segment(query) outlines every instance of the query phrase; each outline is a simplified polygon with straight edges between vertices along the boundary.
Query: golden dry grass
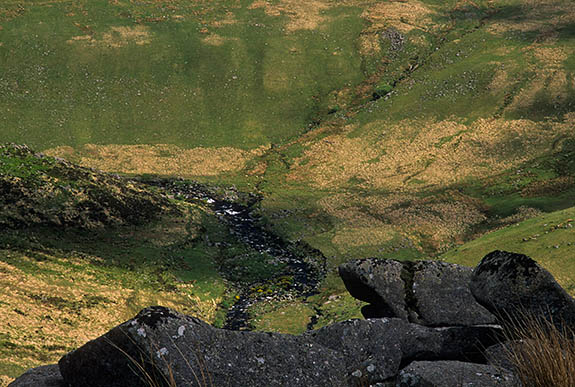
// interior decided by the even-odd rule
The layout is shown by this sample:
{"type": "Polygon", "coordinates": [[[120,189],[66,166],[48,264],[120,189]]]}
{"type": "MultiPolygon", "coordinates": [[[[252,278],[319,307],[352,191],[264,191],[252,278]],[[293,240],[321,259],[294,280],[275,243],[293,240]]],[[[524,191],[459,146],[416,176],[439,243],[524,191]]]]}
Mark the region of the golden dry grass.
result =
{"type": "Polygon", "coordinates": [[[375,55],[381,52],[381,46],[379,42],[380,38],[379,39],[379,34],[375,33],[365,33],[360,36],[359,41],[359,51],[360,55],[365,56],[375,55]]]}
{"type": "Polygon", "coordinates": [[[355,246],[383,245],[397,237],[406,238],[418,243],[423,241],[439,251],[454,242],[461,242],[466,233],[486,219],[481,203],[456,191],[451,191],[438,196],[422,198],[415,194],[403,193],[390,193],[383,195],[372,194],[355,197],[350,194],[336,194],[325,197],[318,201],[319,207],[329,215],[337,219],[339,227],[331,241],[340,252],[351,252],[355,246]]]}
{"type": "Polygon", "coordinates": [[[384,225],[381,227],[366,227],[350,228],[337,231],[331,242],[343,253],[350,253],[356,250],[357,247],[364,246],[374,246],[383,245],[391,241],[397,233],[390,225],[384,225]]]}
{"type": "Polygon", "coordinates": [[[217,34],[213,33],[211,34],[210,34],[206,37],[203,40],[204,43],[211,46],[221,46],[227,42],[230,41],[237,40],[237,38],[235,39],[233,38],[223,37],[217,34]]]}
{"type": "Polygon", "coordinates": [[[237,23],[238,22],[235,16],[235,14],[229,11],[225,13],[224,17],[220,18],[220,19],[212,21],[210,24],[211,26],[216,28],[229,25],[233,25],[237,23]]]}
{"type": "Polygon", "coordinates": [[[9,385],[14,379],[4,375],[0,375],[0,387],[5,387],[9,385]]]}
{"type": "Polygon", "coordinates": [[[309,147],[303,156],[296,160],[287,177],[288,181],[311,181],[312,185],[321,188],[334,188],[345,186],[353,178],[361,180],[356,186],[391,190],[412,191],[455,183],[467,177],[482,178],[517,165],[551,150],[553,141],[561,135],[570,135],[575,121],[573,115],[567,115],[564,122],[546,122],[542,123],[526,120],[481,119],[470,125],[465,125],[456,121],[405,121],[392,125],[382,122],[371,123],[363,130],[368,134],[353,139],[343,133],[328,136],[321,141],[306,143],[309,147]]]}
{"type": "Polygon", "coordinates": [[[370,29],[375,31],[392,27],[403,33],[407,33],[415,29],[427,30],[432,25],[431,15],[435,12],[420,1],[414,0],[409,0],[405,1],[381,1],[364,11],[362,16],[372,24],[370,29]]]}
{"type": "Polygon", "coordinates": [[[60,157],[72,160],[82,165],[106,171],[133,174],[144,174],[177,175],[185,177],[202,176],[213,176],[229,172],[235,172],[241,170],[250,159],[261,154],[268,147],[262,147],[249,151],[230,147],[214,148],[200,148],[185,149],[172,145],[94,145],[88,144],[77,149],[67,146],[63,146],[47,150],[43,153],[51,156],[60,157]]]}
{"type": "Polygon", "coordinates": [[[511,89],[513,84],[519,81],[508,75],[517,67],[512,63],[508,63],[492,62],[488,64],[496,65],[495,73],[490,83],[487,87],[491,94],[496,95],[502,92],[505,92],[511,89]]]}
{"type": "Polygon", "coordinates": [[[75,36],[66,42],[72,44],[82,43],[83,44],[95,46],[101,46],[117,48],[123,47],[129,44],[144,45],[151,43],[151,34],[147,26],[138,25],[133,27],[123,26],[112,27],[98,39],[95,34],[91,34],[75,36]]]}
{"type": "MultiPolygon", "coordinates": [[[[19,348],[39,348],[5,358],[5,362],[24,367],[36,366],[40,363],[55,363],[67,351],[80,346],[86,342],[103,334],[114,326],[130,318],[141,308],[150,305],[162,305],[197,315],[208,321],[213,320],[218,300],[201,301],[198,297],[190,295],[190,284],[180,284],[177,292],[168,292],[160,290],[134,290],[113,282],[95,278],[101,275],[88,269],[83,271],[73,270],[69,265],[88,265],[85,258],[65,258],[52,255],[45,255],[46,261],[38,261],[26,254],[9,251],[0,251],[4,255],[12,256],[20,261],[37,265],[42,273],[31,275],[5,262],[0,261],[0,288],[2,295],[0,311],[3,317],[3,323],[0,327],[0,335],[6,337],[19,348]],[[37,358],[39,351],[43,353],[41,358],[37,358]],[[49,346],[55,349],[49,351],[49,346]]],[[[90,262],[97,261],[99,257],[90,257],[90,262]]]]}
{"type": "Polygon", "coordinates": [[[515,373],[523,386],[532,387],[546,386],[561,387],[571,387],[575,385],[575,336],[573,331],[568,329],[560,330],[552,324],[546,321],[542,321],[532,316],[524,315],[516,325],[508,329],[510,339],[519,339],[520,343],[509,344],[507,348],[507,355],[515,367],[515,373]]]}
{"type": "Polygon", "coordinates": [[[321,13],[330,7],[329,3],[324,1],[312,0],[305,1],[297,0],[283,0],[276,2],[261,0],[255,0],[250,6],[251,9],[263,8],[267,15],[274,16],[279,16],[284,15],[289,17],[289,21],[286,26],[287,32],[293,32],[299,30],[311,30],[315,29],[325,21],[325,16],[321,13]]]}

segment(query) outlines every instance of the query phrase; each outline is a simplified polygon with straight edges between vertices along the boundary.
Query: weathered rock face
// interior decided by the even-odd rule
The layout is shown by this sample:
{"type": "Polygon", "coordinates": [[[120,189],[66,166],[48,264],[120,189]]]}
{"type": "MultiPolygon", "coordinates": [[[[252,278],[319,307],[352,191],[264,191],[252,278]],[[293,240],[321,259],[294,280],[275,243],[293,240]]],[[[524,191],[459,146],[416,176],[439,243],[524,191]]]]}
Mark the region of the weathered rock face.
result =
{"type": "Polygon", "coordinates": [[[401,371],[396,384],[397,387],[454,387],[469,386],[480,387],[507,386],[511,387],[517,385],[514,376],[509,371],[502,370],[490,365],[479,364],[454,361],[420,361],[412,363],[401,371]]]}
{"type": "Polygon", "coordinates": [[[486,361],[480,349],[499,342],[503,338],[500,328],[491,326],[435,328],[418,325],[396,318],[381,318],[383,319],[351,320],[335,324],[304,334],[309,339],[321,345],[342,353],[347,365],[346,371],[349,385],[366,385],[384,381],[397,375],[401,365],[418,359],[433,360],[460,359],[486,361]]]}
{"type": "Polygon", "coordinates": [[[496,318],[482,306],[475,301],[469,288],[469,284],[472,272],[472,268],[436,261],[420,261],[414,263],[412,267],[413,279],[413,296],[418,316],[422,324],[432,326],[448,326],[457,325],[468,326],[486,324],[495,324],[496,318]]]}
{"type": "Polygon", "coordinates": [[[66,355],[59,363],[62,374],[66,382],[78,386],[145,386],[140,378],[151,378],[161,385],[171,379],[179,386],[227,385],[248,386],[264,385],[269,386],[347,386],[345,374],[346,364],[343,354],[297,336],[268,333],[228,331],[214,328],[198,319],[182,315],[165,308],[153,307],[143,310],[133,319],[113,329],[105,335],[66,355]],[[148,376],[132,371],[137,368],[134,363],[140,364],[148,376]]]}
{"type": "Polygon", "coordinates": [[[352,296],[360,300],[370,303],[369,307],[362,311],[366,318],[391,317],[396,317],[408,320],[408,315],[405,298],[405,284],[402,278],[403,266],[400,262],[392,260],[382,260],[373,258],[353,261],[344,264],[339,267],[339,273],[347,289],[352,296]]]}
{"type": "Polygon", "coordinates": [[[366,318],[389,317],[396,317],[427,326],[467,326],[496,323],[496,318],[474,300],[468,286],[473,269],[457,265],[434,261],[402,262],[391,260],[384,260],[371,258],[349,262],[340,266],[339,271],[348,291],[356,298],[371,303],[361,310],[366,318]]]}
{"type": "Polygon", "coordinates": [[[501,328],[496,326],[452,327],[435,328],[427,327],[415,324],[409,324],[410,327],[402,341],[402,363],[417,360],[460,360],[480,362],[485,362],[485,358],[482,349],[501,342],[504,338],[501,328]]]}
{"type": "Polygon", "coordinates": [[[178,385],[225,385],[250,386],[262,385],[271,386],[358,386],[380,382],[394,378],[402,365],[414,360],[474,359],[483,360],[480,350],[497,342],[498,330],[493,327],[467,327],[433,328],[410,323],[402,319],[390,318],[345,321],[297,336],[270,333],[242,332],[217,329],[197,319],[160,307],[151,307],[142,311],[133,319],[113,329],[105,335],[64,356],[59,363],[64,380],[72,385],[91,386],[144,386],[143,380],[151,380],[161,385],[172,379],[178,385]],[[144,372],[138,372],[139,365],[144,372]]]}
{"type": "Polygon", "coordinates": [[[499,368],[503,368],[511,371],[515,369],[515,365],[513,364],[512,360],[509,355],[514,352],[521,349],[522,343],[519,341],[508,341],[510,342],[499,343],[489,347],[485,349],[484,353],[489,365],[490,364],[499,368]]]}
{"type": "Polygon", "coordinates": [[[58,365],[48,365],[31,369],[7,386],[10,387],[65,387],[65,385],[59,369],[58,365]]]}
{"type": "Polygon", "coordinates": [[[403,347],[411,324],[399,319],[385,319],[351,320],[331,325],[305,334],[310,340],[338,352],[342,353],[346,362],[346,372],[349,385],[360,385],[365,381],[370,383],[387,379],[395,376],[399,370],[403,355],[403,347]]]}
{"type": "Polygon", "coordinates": [[[520,322],[525,315],[540,316],[561,326],[565,323],[570,328],[575,328],[575,301],[565,290],[560,287],[551,274],[540,266],[533,260],[525,255],[500,251],[495,251],[485,256],[475,269],[471,278],[470,287],[473,296],[485,307],[504,321],[520,322]]]}

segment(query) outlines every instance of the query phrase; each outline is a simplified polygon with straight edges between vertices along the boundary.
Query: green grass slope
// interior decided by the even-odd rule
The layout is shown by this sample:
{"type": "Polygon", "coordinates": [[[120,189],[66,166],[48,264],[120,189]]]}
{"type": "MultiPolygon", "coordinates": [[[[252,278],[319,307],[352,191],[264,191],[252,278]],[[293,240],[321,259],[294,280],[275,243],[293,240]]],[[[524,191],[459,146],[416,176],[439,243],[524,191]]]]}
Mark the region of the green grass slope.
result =
{"type": "Polygon", "coordinates": [[[481,237],[457,247],[440,256],[444,260],[473,267],[488,253],[494,250],[504,250],[525,254],[531,257],[552,273],[561,285],[573,295],[575,291],[575,207],[545,214],[489,233],[481,237]]]}
{"type": "Polygon", "coordinates": [[[77,146],[85,144],[175,144],[185,147],[230,145],[242,148],[282,142],[305,130],[314,117],[327,109],[321,102],[330,91],[363,81],[362,63],[354,44],[362,28],[361,9],[354,6],[320,2],[295,4],[295,16],[290,8],[264,2],[222,0],[210,1],[165,1],[141,2],[94,0],[68,1],[28,1],[24,3],[4,2],[0,5],[0,111],[0,140],[28,144],[40,150],[63,145],[77,146]]]}

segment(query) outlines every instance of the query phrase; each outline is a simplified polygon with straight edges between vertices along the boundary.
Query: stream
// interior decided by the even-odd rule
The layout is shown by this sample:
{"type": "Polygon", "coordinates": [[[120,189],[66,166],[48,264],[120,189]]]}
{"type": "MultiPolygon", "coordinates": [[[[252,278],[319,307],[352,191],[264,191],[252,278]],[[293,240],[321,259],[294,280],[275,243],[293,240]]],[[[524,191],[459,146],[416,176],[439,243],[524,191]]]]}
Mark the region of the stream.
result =
{"type": "MultiPolygon", "coordinates": [[[[265,253],[279,263],[283,264],[285,268],[279,276],[289,275],[292,279],[290,283],[282,288],[273,290],[272,294],[259,295],[249,291],[259,283],[241,282],[237,281],[233,283],[239,290],[239,296],[227,312],[224,328],[232,330],[247,330],[251,329],[249,322],[250,317],[249,310],[255,303],[272,299],[281,299],[297,297],[305,297],[315,294],[317,288],[325,273],[325,257],[317,250],[302,242],[295,243],[287,241],[262,226],[261,218],[254,214],[254,207],[262,199],[254,195],[242,194],[247,196],[246,200],[239,200],[234,190],[232,195],[218,193],[206,185],[188,181],[171,179],[160,179],[144,183],[161,188],[178,199],[192,203],[200,200],[209,206],[220,222],[226,225],[231,235],[239,242],[260,253],[265,253]]],[[[226,278],[226,267],[221,267],[220,272],[226,278]]]]}

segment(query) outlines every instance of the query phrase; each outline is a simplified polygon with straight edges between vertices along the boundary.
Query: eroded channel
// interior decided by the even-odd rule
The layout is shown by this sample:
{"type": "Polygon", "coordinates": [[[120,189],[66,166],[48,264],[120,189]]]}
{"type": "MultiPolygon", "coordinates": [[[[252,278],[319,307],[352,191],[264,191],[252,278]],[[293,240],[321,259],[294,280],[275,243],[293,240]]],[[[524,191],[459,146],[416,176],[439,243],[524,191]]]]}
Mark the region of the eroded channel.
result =
{"type": "Polygon", "coordinates": [[[271,257],[276,265],[283,268],[265,281],[249,281],[233,279],[226,265],[220,265],[220,271],[223,277],[233,282],[239,294],[234,303],[227,312],[224,328],[232,330],[251,330],[249,309],[256,303],[266,300],[275,299],[279,300],[296,297],[307,297],[315,293],[319,284],[325,273],[325,258],[321,252],[302,242],[295,243],[285,240],[265,227],[261,219],[254,211],[261,198],[255,195],[239,193],[240,199],[237,191],[222,193],[206,185],[188,181],[173,179],[159,179],[145,183],[161,188],[178,199],[194,203],[201,199],[213,212],[219,221],[227,226],[232,238],[255,252],[271,257]],[[266,288],[265,293],[261,294],[253,290],[266,288]]]}

